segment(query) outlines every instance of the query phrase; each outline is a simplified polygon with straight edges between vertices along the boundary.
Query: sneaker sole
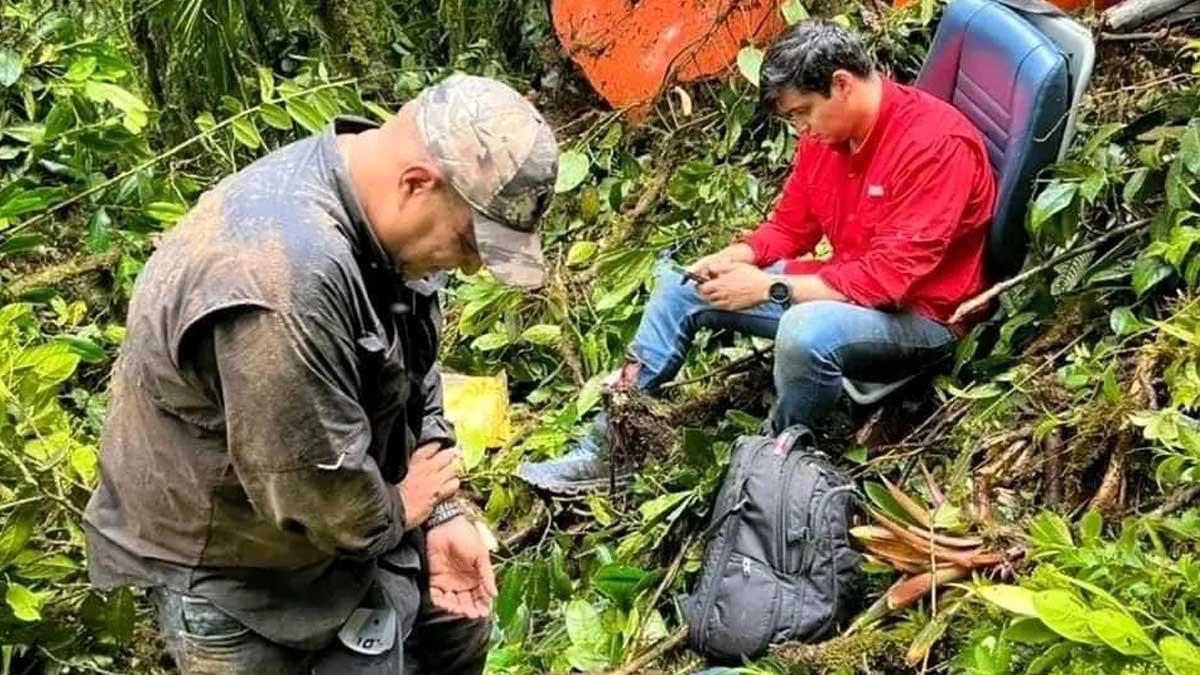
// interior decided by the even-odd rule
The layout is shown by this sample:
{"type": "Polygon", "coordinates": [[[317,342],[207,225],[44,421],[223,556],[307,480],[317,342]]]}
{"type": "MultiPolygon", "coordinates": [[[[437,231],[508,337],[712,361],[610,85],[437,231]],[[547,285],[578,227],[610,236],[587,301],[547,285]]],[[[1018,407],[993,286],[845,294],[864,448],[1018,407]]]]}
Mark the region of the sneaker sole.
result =
{"type": "Polygon", "coordinates": [[[560,495],[577,495],[590,492],[602,492],[610,489],[614,482],[617,487],[624,487],[630,484],[634,476],[633,472],[616,475],[615,481],[608,477],[578,481],[565,482],[541,480],[537,478],[517,474],[518,478],[535,487],[550,493],[560,495]]]}

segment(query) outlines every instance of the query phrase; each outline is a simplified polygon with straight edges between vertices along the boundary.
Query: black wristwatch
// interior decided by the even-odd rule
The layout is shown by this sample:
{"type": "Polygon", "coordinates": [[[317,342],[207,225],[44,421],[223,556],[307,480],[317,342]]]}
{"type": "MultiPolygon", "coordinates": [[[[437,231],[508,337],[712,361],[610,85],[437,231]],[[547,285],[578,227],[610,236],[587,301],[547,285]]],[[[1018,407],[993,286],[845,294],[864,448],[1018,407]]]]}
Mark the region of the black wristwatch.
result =
{"type": "Polygon", "coordinates": [[[781,280],[777,280],[772,283],[769,288],[768,296],[771,302],[775,303],[784,307],[790,306],[792,290],[790,286],[785,282],[781,280]]]}

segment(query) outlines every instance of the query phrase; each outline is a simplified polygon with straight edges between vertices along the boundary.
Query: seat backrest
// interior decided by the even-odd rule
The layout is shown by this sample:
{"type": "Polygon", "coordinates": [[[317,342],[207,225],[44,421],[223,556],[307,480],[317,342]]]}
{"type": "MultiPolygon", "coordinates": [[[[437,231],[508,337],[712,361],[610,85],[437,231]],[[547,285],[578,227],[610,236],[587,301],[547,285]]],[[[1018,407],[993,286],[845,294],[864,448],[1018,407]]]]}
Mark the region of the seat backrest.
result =
{"type": "Polygon", "coordinates": [[[1053,41],[1011,9],[994,0],[956,0],[947,6],[916,86],[951,103],[968,117],[984,138],[997,179],[997,199],[987,245],[988,270],[994,279],[1009,277],[1020,269],[1027,253],[1026,212],[1037,175],[1058,158],[1071,107],[1069,65],[1065,54],[1053,41]]]}
{"type": "Polygon", "coordinates": [[[1043,0],[998,0],[1022,17],[1055,43],[1067,58],[1069,70],[1069,89],[1071,93],[1071,105],[1058,156],[1060,160],[1065,158],[1075,133],[1077,117],[1093,71],[1096,57],[1095,39],[1090,30],[1059,8],[1043,0]]]}

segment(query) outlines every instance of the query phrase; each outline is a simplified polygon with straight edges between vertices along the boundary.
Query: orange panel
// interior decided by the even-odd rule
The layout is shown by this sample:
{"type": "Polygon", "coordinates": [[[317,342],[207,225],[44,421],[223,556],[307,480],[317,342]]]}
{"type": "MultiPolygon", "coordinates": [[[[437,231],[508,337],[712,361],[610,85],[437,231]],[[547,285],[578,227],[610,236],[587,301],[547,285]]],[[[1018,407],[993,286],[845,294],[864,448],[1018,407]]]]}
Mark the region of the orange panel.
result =
{"type": "Polygon", "coordinates": [[[579,65],[594,89],[616,108],[632,107],[634,115],[643,114],[668,83],[694,80],[719,74],[729,68],[744,45],[751,43],[761,46],[769,42],[786,26],[778,10],[778,0],[555,0],[551,8],[555,30],[570,57],[579,65]]]}

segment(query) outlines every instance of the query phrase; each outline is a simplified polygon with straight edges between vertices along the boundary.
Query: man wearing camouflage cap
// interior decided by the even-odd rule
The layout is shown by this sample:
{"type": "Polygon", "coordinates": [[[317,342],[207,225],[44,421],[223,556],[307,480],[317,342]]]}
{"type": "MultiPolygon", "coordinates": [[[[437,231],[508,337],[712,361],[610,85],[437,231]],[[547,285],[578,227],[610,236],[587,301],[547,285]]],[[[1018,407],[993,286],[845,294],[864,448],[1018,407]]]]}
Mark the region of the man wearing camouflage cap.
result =
{"type": "Polygon", "coordinates": [[[184,673],[480,673],[486,658],[495,581],[483,536],[454,500],[458,483],[453,430],[443,416],[437,356],[441,316],[436,292],[447,270],[475,271],[482,265],[503,282],[535,288],[545,276],[536,227],[552,192],[558,152],[551,130],[532,106],[506,85],[483,78],[455,76],[427,90],[381,127],[359,119],[339,118],[321,135],[279,149],[221,182],[168,234],[140,274],[130,306],[127,337],[113,375],[98,489],[88,504],[85,521],[92,581],[103,588],[131,584],[149,588],[167,650],[184,673]]]}

